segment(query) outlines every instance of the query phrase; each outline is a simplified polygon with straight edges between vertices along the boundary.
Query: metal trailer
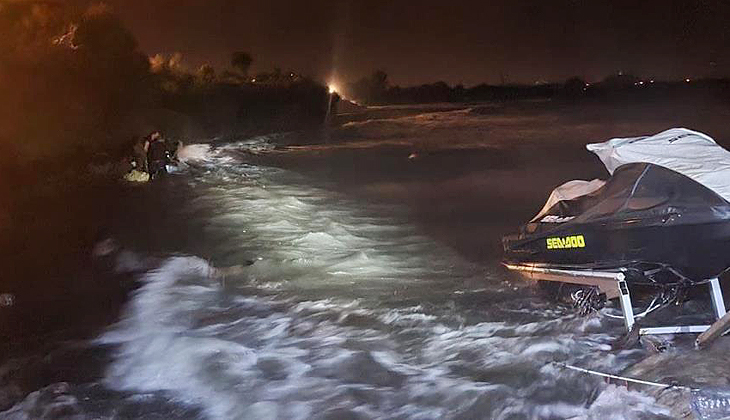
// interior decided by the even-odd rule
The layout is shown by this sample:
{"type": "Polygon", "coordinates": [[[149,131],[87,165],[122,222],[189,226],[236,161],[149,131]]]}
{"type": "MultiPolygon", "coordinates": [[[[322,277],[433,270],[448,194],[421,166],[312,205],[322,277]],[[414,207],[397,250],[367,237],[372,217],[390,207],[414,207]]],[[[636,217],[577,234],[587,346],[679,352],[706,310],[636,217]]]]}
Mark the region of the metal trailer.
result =
{"type": "MultiPolygon", "coordinates": [[[[619,298],[624,320],[627,331],[631,332],[636,321],[629,289],[625,279],[624,270],[620,269],[613,271],[569,270],[547,268],[531,264],[504,264],[506,268],[517,272],[530,279],[540,281],[554,281],[596,287],[610,299],[619,298]]],[[[706,331],[711,325],[689,325],[675,326],[666,326],[639,328],[639,335],[689,333],[701,333],[706,331]]],[[[708,280],[710,296],[715,317],[718,320],[726,314],[722,290],[717,277],[708,280]]]]}

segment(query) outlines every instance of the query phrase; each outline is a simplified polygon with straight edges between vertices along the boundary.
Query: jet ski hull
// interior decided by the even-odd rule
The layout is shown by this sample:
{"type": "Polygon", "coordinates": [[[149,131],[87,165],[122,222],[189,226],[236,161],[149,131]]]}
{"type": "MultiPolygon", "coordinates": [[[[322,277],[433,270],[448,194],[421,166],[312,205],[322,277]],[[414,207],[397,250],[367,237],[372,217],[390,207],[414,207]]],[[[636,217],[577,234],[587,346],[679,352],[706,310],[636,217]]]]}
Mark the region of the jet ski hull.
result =
{"type": "Polygon", "coordinates": [[[630,273],[626,281],[664,283],[681,281],[697,282],[716,277],[730,266],[730,203],[704,186],[683,175],[663,167],[647,163],[633,163],[620,166],[604,186],[586,195],[572,199],[560,201],[520,228],[519,234],[503,237],[505,264],[528,264],[558,269],[612,270],[623,269],[630,273]]]}
{"type": "Polygon", "coordinates": [[[699,281],[718,276],[730,266],[730,220],[716,223],[676,226],[669,228],[658,226],[635,227],[615,226],[608,224],[585,224],[534,235],[505,237],[503,243],[505,252],[504,261],[509,264],[534,264],[553,268],[572,269],[598,269],[607,270],[624,268],[649,269],[660,267],[668,267],[690,280],[699,281]]]}

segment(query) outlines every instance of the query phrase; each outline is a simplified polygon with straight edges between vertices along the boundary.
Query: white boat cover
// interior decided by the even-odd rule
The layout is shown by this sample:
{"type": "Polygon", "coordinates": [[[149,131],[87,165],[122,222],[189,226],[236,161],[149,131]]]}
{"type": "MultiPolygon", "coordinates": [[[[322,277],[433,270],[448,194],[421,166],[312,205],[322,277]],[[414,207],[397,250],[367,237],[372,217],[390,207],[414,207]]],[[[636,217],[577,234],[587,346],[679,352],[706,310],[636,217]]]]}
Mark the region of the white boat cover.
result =
{"type": "Polygon", "coordinates": [[[557,203],[561,201],[574,199],[588,194],[601,188],[606,182],[597,178],[591,181],[579,180],[569,181],[555,188],[552,192],[544,206],[541,210],[530,222],[541,221],[545,223],[566,221],[552,216],[545,217],[550,209],[557,203]]]}
{"type": "Polygon", "coordinates": [[[710,137],[702,133],[683,128],[673,128],[651,136],[624,138],[615,138],[602,143],[593,143],[586,146],[588,150],[594,152],[601,160],[610,174],[620,166],[629,163],[644,162],[659,165],[680,173],[708,187],[726,200],[730,202],[730,152],[721,147],[710,137]]]}

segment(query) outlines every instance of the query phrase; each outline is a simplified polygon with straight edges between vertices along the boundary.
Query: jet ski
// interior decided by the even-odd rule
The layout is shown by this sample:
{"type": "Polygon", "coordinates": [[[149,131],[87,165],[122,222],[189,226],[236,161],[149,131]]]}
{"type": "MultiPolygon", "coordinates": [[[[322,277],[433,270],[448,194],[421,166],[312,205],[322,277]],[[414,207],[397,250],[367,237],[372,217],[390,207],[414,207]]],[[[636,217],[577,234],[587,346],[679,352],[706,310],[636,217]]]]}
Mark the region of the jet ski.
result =
{"type": "Polygon", "coordinates": [[[520,227],[517,233],[503,238],[504,264],[507,268],[524,271],[525,267],[535,270],[575,273],[604,272],[613,273],[620,272],[628,284],[660,285],[697,284],[717,277],[730,267],[730,153],[705,134],[677,127],[652,136],[613,139],[603,143],[589,144],[587,148],[599,156],[611,176],[605,181],[571,181],[556,188],[543,208],[532,220],[520,227]]]}

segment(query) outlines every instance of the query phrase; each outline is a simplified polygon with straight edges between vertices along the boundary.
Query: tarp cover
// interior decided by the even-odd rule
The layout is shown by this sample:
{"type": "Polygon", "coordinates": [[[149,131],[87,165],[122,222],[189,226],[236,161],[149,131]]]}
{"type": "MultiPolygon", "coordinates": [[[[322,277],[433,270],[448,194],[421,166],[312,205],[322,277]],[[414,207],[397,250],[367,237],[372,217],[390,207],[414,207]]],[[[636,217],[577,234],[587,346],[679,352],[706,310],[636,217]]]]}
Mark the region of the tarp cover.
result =
{"type": "Polygon", "coordinates": [[[546,203],[539,213],[530,221],[533,222],[538,221],[548,214],[552,207],[557,203],[561,201],[571,200],[591,193],[604,186],[605,181],[597,179],[591,181],[575,180],[564,183],[553,190],[546,203]]]}
{"type": "Polygon", "coordinates": [[[587,144],[587,149],[595,153],[601,160],[611,175],[619,166],[629,163],[645,162],[662,166],[680,173],[708,187],[726,200],[730,202],[730,152],[721,147],[710,137],[702,133],[683,128],[673,128],[651,136],[624,138],[615,138],[602,143],[587,144]]]}
{"type": "MultiPolygon", "coordinates": [[[[730,204],[712,191],[686,176],[661,166],[648,163],[630,163],[617,168],[613,175],[601,186],[592,192],[569,199],[559,200],[545,212],[545,216],[539,222],[546,224],[574,221],[582,222],[611,219],[618,221],[627,220],[627,223],[638,226],[637,218],[646,218],[647,224],[656,222],[656,217],[676,213],[681,209],[682,213],[681,223],[688,222],[701,216],[703,222],[723,218],[721,208],[730,208],[730,204]],[[633,215],[627,218],[623,212],[629,212],[633,215]],[[546,221],[546,217],[552,218],[546,221]]],[[[585,181],[581,181],[585,185],[590,185],[585,181]]],[[[595,185],[602,181],[596,180],[595,185]]],[[[667,225],[665,220],[661,225],[667,225]]]]}

